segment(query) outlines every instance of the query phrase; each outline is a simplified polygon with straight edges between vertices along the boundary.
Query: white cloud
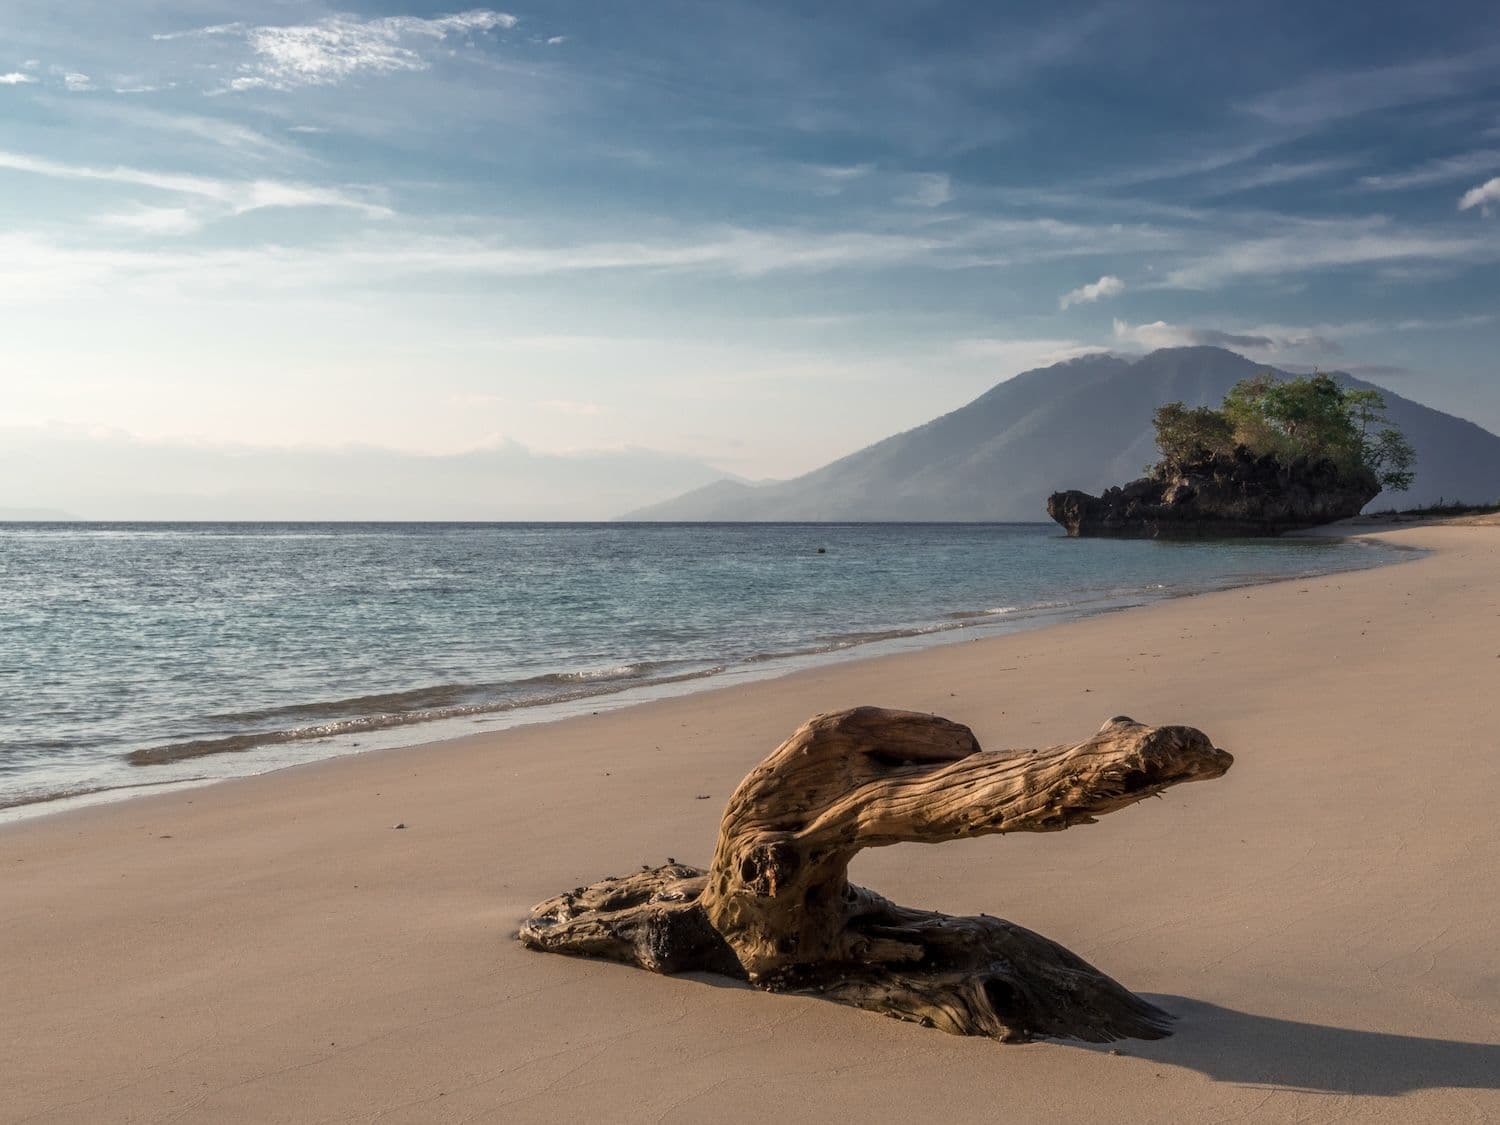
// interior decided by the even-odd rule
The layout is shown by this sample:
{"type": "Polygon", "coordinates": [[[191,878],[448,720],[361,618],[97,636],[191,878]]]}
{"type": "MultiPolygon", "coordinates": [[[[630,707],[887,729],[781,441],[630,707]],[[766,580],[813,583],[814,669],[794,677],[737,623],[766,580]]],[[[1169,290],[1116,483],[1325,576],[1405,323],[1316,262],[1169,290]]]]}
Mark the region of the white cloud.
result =
{"type": "Polygon", "coordinates": [[[232,23],[152,36],[157,40],[193,38],[226,38],[244,42],[254,58],[239,64],[238,75],[227,83],[228,90],[263,88],[286,90],[304,86],[332,85],[359,74],[375,74],[426,70],[430,64],[421,47],[424,40],[437,44],[451,37],[513,28],[519,20],[511,14],[485,9],[472,10],[430,19],[402,16],[363,20],[351,15],[334,15],[309,25],[260,26],[232,23]]]}
{"type": "Polygon", "coordinates": [[[1318,355],[1333,355],[1342,353],[1341,345],[1323,335],[1307,333],[1295,335],[1271,335],[1261,330],[1231,331],[1174,324],[1162,321],[1132,325],[1119,318],[1113,321],[1113,334],[1117,340],[1151,349],[1196,346],[1211,346],[1255,352],[1296,352],[1318,355]]]}
{"type": "Polygon", "coordinates": [[[564,44],[567,40],[567,36],[558,35],[549,37],[545,41],[546,45],[553,46],[564,44]]]}
{"type": "Polygon", "coordinates": [[[951,181],[948,175],[941,173],[918,173],[910,178],[911,186],[910,190],[898,199],[898,202],[922,207],[935,208],[947,203],[953,198],[951,181]]]}
{"type": "Polygon", "coordinates": [[[9,72],[11,73],[0,74],[0,85],[15,85],[35,83],[37,80],[32,76],[19,72],[9,72]]]}
{"type": "Polygon", "coordinates": [[[290,126],[288,131],[303,134],[325,134],[330,131],[326,128],[312,125],[300,124],[290,126]]]}
{"type": "Polygon", "coordinates": [[[123,183],[180,193],[227,199],[230,191],[221,181],[187,174],[157,172],[126,167],[98,168],[68,164],[14,152],[0,151],[0,168],[57,178],[95,180],[123,183]]]}
{"type": "Polygon", "coordinates": [[[1480,207],[1483,214],[1489,215],[1489,204],[1500,202],[1500,177],[1494,177],[1484,183],[1469,190],[1461,198],[1458,205],[1460,210],[1467,210],[1476,207],[1480,207]]]}
{"type": "Polygon", "coordinates": [[[1119,278],[1111,275],[1104,275],[1095,282],[1083,285],[1070,291],[1059,298],[1059,308],[1064,310],[1075,304],[1096,302],[1102,299],[1115,297],[1124,292],[1127,285],[1119,278]]]}
{"type": "Polygon", "coordinates": [[[68,72],[63,75],[64,87],[71,92],[84,92],[93,90],[94,86],[89,75],[78,72],[68,72]]]}
{"type": "MultiPolygon", "coordinates": [[[[1160,320],[1154,322],[1132,325],[1117,317],[1113,322],[1113,335],[1118,340],[1152,349],[1201,345],[1212,342],[1222,346],[1228,346],[1228,333],[1215,333],[1217,339],[1210,341],[1203,331],[1186,326],[1176,325],[1160,320]]],[[[1237,336],[1236,340],[1241,347],[1269,346],[1269,339],[1257,336],[1237,336]]]]}
{"type": "Polygon", "coordinates": [[[98,225],[146,235],[180,235],[193,233],[204,225],[202,215],[189,208],[138,206],[129,211],[99,216],[94,220],[98,225]]]}
{"type": "Polygon", "coordinates": [[[1411,169],[1361,177],[1359,183],[1362,188],[1372,191],[1393,191],[1442,183],[1465,178],[1500,166],[1500,150],[1480,150],[1432,160],[1411,169]]]}
{"type": "Polygon", "coordinates": [[[387,218],[393,214],[390,208],[353,197],[339,189],[299,183],[264,179],[258,179],[245,184],[233,184],[233,208],[239,213],[265,208],[286,208],[316,206],[342,208],[355,210],[371,218],[387,218]]]}
{"type": "Polygon", "coordinates": [[[352,209],[374,219],[391,216],[390,209],[335,188],[273,180],[233,181],[186,174],[137,169],[124,166],[94,167],[67,164],[46,159],[0,150],[0,168],[62,179],[113,182],[190,196],[214,202],[230,213],[238,214],[269,207],[325,206],[352,209]]]}

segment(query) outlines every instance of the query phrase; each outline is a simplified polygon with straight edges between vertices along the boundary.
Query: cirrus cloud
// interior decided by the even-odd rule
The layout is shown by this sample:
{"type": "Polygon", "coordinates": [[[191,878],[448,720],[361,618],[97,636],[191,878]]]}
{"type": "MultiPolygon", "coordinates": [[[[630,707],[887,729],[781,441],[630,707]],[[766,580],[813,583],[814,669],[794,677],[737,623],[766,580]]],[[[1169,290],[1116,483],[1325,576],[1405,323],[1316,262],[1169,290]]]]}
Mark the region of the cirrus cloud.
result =
{"type": "MultiPolygon", "coordinates": [[[[19,172],[53,179],[112,183],[186,197],[215,214],[238,215],[267,208],[330,207],[354,210],[371,219],[389,218],[394,214],[389,207],[341,188],[271,179],[233,180],[191,174],[116,166],[77,165],[0,149],[0,170],[19,172]]],[[[149,209],[104,217],[103,224],[147,233],[183,233],[201,225],[201,221],[187,222],[178,210],[149,209]]],[[[195,212],[194,220],[201,220],[205,215],[195,212]]]]}
{"type": "Polygon", "coordinates": [[[1363,176],[1359,182],[1361,188],[1368,191],[1396,191],[1425,186],[1461,179],[1500,166],[1500,150],[1484,149],[1430,160],[1416,167],[1363,176]]]}

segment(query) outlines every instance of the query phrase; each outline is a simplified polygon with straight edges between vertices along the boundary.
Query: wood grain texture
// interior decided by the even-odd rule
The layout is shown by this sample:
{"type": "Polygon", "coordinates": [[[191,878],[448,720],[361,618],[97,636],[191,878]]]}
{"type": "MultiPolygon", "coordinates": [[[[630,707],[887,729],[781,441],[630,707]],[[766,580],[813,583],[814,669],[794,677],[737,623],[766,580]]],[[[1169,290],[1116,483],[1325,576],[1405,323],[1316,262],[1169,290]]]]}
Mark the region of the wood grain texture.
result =
{"type": "Polygon", "coordinates": [[[1038,749],[983,752],[969,728],[932,715],[865,707],[814,716],[761,763],[737,788],[725,810],[712,863],[707,871],[676,863],[571,891],[536,906],[518,936],[530,948],[608,958],[664,973],[700,970],[735,976],[767,989],[817,993],[829,999],[950,1031],[1016,1041],[1047,1035],[1097,1041],[1166,1035],[1170,1018],[1055,942],[999,918],[951,916],[904,908],[847,881],[847,864],[861,849],[905,842],[936,842],[990,834],[1062,830],[1131,804],[1179,783],[1219,777],[1233,759],[1193,727],[1151,727],[1117,716],[1082,743],[1038,749]]]}

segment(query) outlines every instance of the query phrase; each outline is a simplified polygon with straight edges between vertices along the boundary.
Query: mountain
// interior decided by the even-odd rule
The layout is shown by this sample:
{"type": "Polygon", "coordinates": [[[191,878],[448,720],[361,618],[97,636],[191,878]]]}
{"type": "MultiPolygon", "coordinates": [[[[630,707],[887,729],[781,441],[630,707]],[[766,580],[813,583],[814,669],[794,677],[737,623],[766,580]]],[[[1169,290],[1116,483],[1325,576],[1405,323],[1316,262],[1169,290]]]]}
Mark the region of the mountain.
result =
{"type": "MultiPolygon", "coordinates": [[[[1099,353],[1015,375],[956,411],[876,443],[796,479],[760,486],[720,480],[668,501],[633,511],[623,519],[644,521],[873,520],[908,521],[1043,521],[1049,493],[1067,488],[1093,492],[1137,477],[1156,457],[1152,424],[1154,408],[1167,401],[1216,406],[1235,383],[1269,368],[1216,346],[1160,349],[1136,360],[1099,353]]],[[[1485,503],[1500,497],[1500,438],[1473,424],[1377,387],[1386,396],[1389,420],[1404,432],[1418,452],[1417,479],[1411,491],[1377,496],[1372,508],[1421,505],[1443,498],[1485,503]]],[[[1331,373],[1346,387],[1373,386],[1344,373],[1331,373]]]]}

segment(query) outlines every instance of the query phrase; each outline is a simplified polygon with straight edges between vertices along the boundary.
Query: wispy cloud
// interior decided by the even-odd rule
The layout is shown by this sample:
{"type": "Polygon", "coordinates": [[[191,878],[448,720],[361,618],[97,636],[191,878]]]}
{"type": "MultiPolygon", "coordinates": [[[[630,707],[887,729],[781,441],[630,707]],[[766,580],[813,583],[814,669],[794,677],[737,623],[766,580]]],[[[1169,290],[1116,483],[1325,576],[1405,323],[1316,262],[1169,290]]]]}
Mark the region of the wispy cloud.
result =
{"type": "Polygon", "coordinates": [[[1434,159],[1409,169],[1364,176],[1358,181],[1361,188],[1371,191],[1396,191],[1460,180],[1500,166],[1500,150],[1486,149],[1434,159]]]}
{"type": "Polygon", "coordinates": [[[1118,188],[1203,175],[1236,165],[1255,158],[1273,145],[1274,141],[1267,139],[1252,141],[1226,148],[1219,148],[1183,157],[1156,160],[1131,168],[1124,168],[1106,172],[1089,180],[1088,184],[1095,187],[1118,188]]]}
{"type": "Polygon", "coordinates": [[[1117,296],[1125,291],[1126,285],[1121,279],[1112,275],[1104,275],[1094,282],[1083,285],[1066,293],[1059,298],[1059,308],[1065,310],[1074,304],[1089,303],[1117,296]]]}
{"type": "Polygon", "coordinates": [[[1277,233],[1260,237],[1216,239],[1211,248],[1169,271],[1159,288],[1210,289],[1241,279],[1275,277],[1350,266],[1377,265],[1415,260],[1478,262],[1500,259],[1500,241],[1477,239],[1471,234],[1443,228],[1397,226],[1381,215],[1354,219],[1306,220],[1279,220],[1277,233]]]}
{"type": "Polygon", "coordinates": [[[154,134],[172,134],[204,141],[239,154],[260,158],[297,158],[303,153],[296,145],[272,137],[254,128],[220,117],[165,112],[134,104],[115,101],[95,101],[88,104],[88,115],[138,128],[154,134]]]}
{"type": "Polygon", "coordinates": [[[197,175],[139,169],[124,166],[102,167],[69,164],[28,155],[0,150],[0,168],[60,179],[111,182],[193,197],[219,204],[228,213],[239,214],[264,208],[323,206],[352,209],[372,218],[384,218],[393,214],[389,208],[336,188],[267,179],[235,181],[197,175]]]}
{"type": "Polygon", "coordinates": [[[275,26],[232,23],[153,35],[159,41],[193,38],[230,40],[245,45],[253,57],[238,65],[238,75],[226,84],[231,91],[263,88],[286,90],[308,86],[333,85],[357,75],[426,70],[430,65],[429,50],[449,38],[512,28],[520,21],[514,15],[488,9],[475,9],[434,18],[398,16],[364,20],[351,15],[333,15],[312,24],[275,26]]]}
{"type": "Polygon", "coordinates": [[[1206,194],[1219,196],[1324,177],[1348,170],[1360,164],[1360,159],[1353,157],[1336,157],[1294,162],[1270,162],[1236,174],[1216,176],[1206,194]]]}
{"type": "Polygon", "coordinates": [[[98,216],[95,221],[98,225],[139,234],[154,235],[183,235],[195,232],[204,225],[204,216],[191,208],[138,206],[130,210],[98,216]]]}
{"type": "Polygon", "coordinates": [[[899,197],[898,202],[921,207],[933,208],[941,206],[952,200],[953,196],[951,180],[948,175],[941,173],[917,173],[909,178],[910,186],[906,193],[899,197]]]}
{"type": "Polygon", "coordinates": [[[0,74],[0,85],[17,85],[34,83],[38,80],[30,75],[20,72],[8,72],[10,73],[0,74]]]}
{"type": "Polygon", "coordinates": [[[68,72],[63,75],[64,88],[70,92],[85,92],[94,90],[93,81],[89,75],[79,72],[68,72]]]}
{"type": "Polygon", "coordinates": [[[1487,217],[1490,213],[1490,205],[1500,201],[1500,177],[1495,177],[1465,192],[1458,204],[1460,211],[1479,207],[1487,217]]]}
{"type": "Polygon", "coordinates": [[[1245,106],[1252,114],[1279,125],[1314,127],[1367,112],[1458,95],[1486,84],[1496,65],[1500,65],[1500,46],[1489,45],[1463,54],[1437,56],[1387,66],[1322,74],[1317,77],[1264,94],[1245,106]]]}
{"type": "Polygon", "coordinates": [[[810,172],[816,182],[815,189],[816,194],[829,196],[841,194],[849,185],[864,179],[874,172],[876,166],[872,163],[860,163],[852,165],[798,165],[799,174],[804,171],[810,172]]]}
{"type": "MultiPolygon", "coordinates": [[[[947,230],[914,233],[796,228],[684,227],[649,238],[537,242],[494,236],[468,237],[434,235],[410,228],[333,241],[229,249],[210,248],[168,252],[95,247],[38,236],[15,236],[0,245],[0,300],[36,301],[55,293],[39,280],[77,277],[80,286],[113,277],[119,286],[190,296],[231,288],[249,295],[292,290],[349,291],[420,277],[424,284],[586,273],[627,272],[710,276],[751,280],[776,274],[911,268],[951,270],[1069,256],[1132,243],[1140,234],[1042,220],[960,223],[947,230]]],[[[103,178],[204,197],[224,207],[309,205],[331,189],[261,181],[245,184],[124,169],[73,169],[0,152],[0,166],[103,178]]],[[[347,206],[367,207],[364,201],[333,195],[347,206]]]]}

